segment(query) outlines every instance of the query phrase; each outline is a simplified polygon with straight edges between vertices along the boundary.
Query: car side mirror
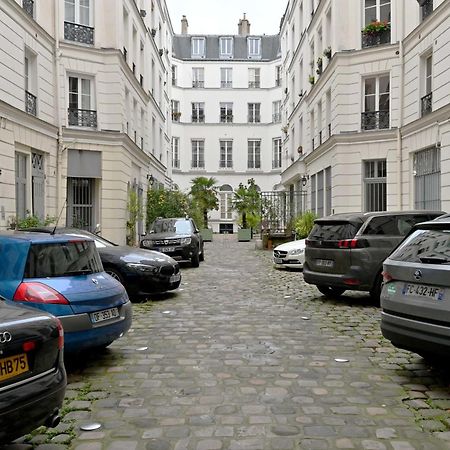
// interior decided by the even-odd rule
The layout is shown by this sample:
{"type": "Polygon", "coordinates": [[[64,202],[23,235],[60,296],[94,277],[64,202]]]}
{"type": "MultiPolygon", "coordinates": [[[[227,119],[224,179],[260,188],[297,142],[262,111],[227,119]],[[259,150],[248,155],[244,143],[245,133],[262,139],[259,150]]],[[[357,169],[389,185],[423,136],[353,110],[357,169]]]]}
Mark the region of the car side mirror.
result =
{"type": "Polygon", "coordinates": [[[96,226],[94,230],[93,234],[97,234],[96,235],[100,234],[101,230],[101,226],[100,224],[96,224],[96,226]]]}

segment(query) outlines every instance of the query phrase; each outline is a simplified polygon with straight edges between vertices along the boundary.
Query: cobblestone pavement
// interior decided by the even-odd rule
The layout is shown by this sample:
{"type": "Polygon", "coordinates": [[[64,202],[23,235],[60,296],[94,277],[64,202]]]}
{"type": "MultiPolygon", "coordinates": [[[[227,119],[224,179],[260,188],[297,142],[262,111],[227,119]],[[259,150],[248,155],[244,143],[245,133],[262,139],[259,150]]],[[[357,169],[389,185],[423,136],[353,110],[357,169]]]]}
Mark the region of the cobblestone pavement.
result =
{"type": "MultiPolygon", "coordinates": [[[[450,394],[448,376],[444,370],[431,368],[417,355],[396,349],[380,336],[379,309],[371,305],[367,295],[349,294],[338,300],[325,300],[315,288],[304,283],[301,272],[279,271],[271,267],[270,252],[255,250],[254,243],[238,243],[233,235],[214,237],[214,242],[206,244],[206,260],[198,269],[183,267],[183,283],[178,292],[134,306],[134,325],[129,334],[114,343],[105,353],[80,361],[71,370],[63,421],[55,430],[40,430],[30,440],[38,450],[74,449],[79,450],[154,450],[363,449],[377,450],[450,449],[450,394]],[[93,422],[101,423],[101,429],[94,431],[81,431],[80,426],[93,422]]],[[[15,444],[6,448],[18,450],[31,448],[31,444],[15,444]]]]}

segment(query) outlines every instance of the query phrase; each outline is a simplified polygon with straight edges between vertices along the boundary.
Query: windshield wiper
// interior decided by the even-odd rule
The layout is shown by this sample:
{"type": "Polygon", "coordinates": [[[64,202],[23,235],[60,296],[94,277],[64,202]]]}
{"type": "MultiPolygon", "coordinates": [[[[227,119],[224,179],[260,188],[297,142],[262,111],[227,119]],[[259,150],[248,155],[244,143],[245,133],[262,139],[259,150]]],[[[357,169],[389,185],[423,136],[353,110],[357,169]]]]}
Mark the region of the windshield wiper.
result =
{"type": "Polygon", "coordinates": [[[427,264],[449,264],[450,262],[450,260],[447,259],[443,257],[435,256],[424,256],[419,258],[422,263],[427,264]]]}

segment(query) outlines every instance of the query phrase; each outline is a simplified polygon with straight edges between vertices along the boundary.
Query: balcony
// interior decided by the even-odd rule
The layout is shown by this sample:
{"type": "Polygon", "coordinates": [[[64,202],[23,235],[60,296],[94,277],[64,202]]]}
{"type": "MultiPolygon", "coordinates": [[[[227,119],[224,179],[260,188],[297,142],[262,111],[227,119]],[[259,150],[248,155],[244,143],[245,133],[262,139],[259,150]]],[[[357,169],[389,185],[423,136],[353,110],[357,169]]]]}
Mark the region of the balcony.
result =
{"type": "Polygon", "coordinates": [[[204,123],[205,119],[204,115],[200,115],[202,114],[198,115],[192,115],[192,123],[204,123]]]}
{"type": "Polygon", "coordinates": [[[128,51],[127,53],[127,48],[125,47],[123,47],[123,56],[126,63],[127,59],[127,55],[128,51]]]}
{"type": "Polygon", "coordinates": [[[25,12],[32,18],[34,18],[34,0],[22,0],[22,6],[25,12]]]}
{"type": "Polygon", "coordinates": [[[281,122],[281,113],[273,113],[272,117],[272,121],[273,123],[277,123],[281,122]]]}
{"type": "Polygon", "coordinates": [[[232,88],[232,81],[221,81],[221,88],[232,88]]]}
{"type": "Polygon", "coordinates": [[[220,118],[220,122],[223,123],[232,123],[233,121],[233,115],[231,114],[221,114],[220,118]]]}
{"type": "Polygon", "coordinates": [[[430,92],[430,93],[421,98],[421,115],[422,117],[432,112],[432,92],[430,92]]]}
{"type": "Polygon", "coordinates": [[[204,88],[204,81],[194,80],[192,83],[192,87],[195,88],[204,88]]]}
{"type": "Polygon", "coordinates": [[[390,116],[389,111],[370,111],[368,112],[363,112],[361,115],[361,129],[366,131],[370,130],[383,129],[389,129],[390,116]]]}
{"type": "Polygon", "coordinates": [[[366,48],[380,45],[385,44],[389,44],[391,41],[391,32],[389,28],[387,30],[370,33],[362,33],[362,48],[366,48]]]}
{"type": "Polygon", "coordinates": [[[432,14],[433,10],[433,0],[421,0],[419,2],[421,9],[421,19],[422,21],[432,14]]]}
{"type": "Polygon", "coordinates": [[[94,29],[95,28],[79,24],[68,22],[64,22],[64,39],[84,44],[90,45],[94,45],[94,29]]]}
{"type": "Polygon", "coordinates": [[[80,109],[68,108],[68,125],[71,126],[83,127],[92,128],[97,128],[97,111],[91,110],[80,109]]]}
{"type": "Polygon", "coordinates": [[[260,81],[249,81],[248,87],[251,88],[260,88],[260,81]]]}
{"type": "Polygon", "coordinates": [[[25,91],[25,109],[26,113],[36,116],[37,114],[37,99],[34,95],[27,91],[25,91]]]}

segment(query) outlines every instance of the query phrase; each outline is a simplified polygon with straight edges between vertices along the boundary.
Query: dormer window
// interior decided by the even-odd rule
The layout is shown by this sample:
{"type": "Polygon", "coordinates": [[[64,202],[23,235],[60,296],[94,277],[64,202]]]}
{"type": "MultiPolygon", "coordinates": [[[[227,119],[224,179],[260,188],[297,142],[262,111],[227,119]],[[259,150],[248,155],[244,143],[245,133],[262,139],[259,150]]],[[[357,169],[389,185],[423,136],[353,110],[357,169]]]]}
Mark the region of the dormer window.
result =
{"type": "Polygon", "coordinates": [[[192,58],[205,58],[205,38],[203,37],[192,37],[191,41],[192,49],[191,47],[191,52],[192,58]]]}
{"type": "Polygon", "coordinates": [[[261,58],[261,38],[259,37],[249,37],[247,41],[248,45],[248,58],[251,59],[257,59],[261,58]]]}
{"type": "Polygon", "coordinates": [[[233,56],[233,38],[231,37],[221,37],[220,40],[220,58],[232,58],[233,56]]]}

